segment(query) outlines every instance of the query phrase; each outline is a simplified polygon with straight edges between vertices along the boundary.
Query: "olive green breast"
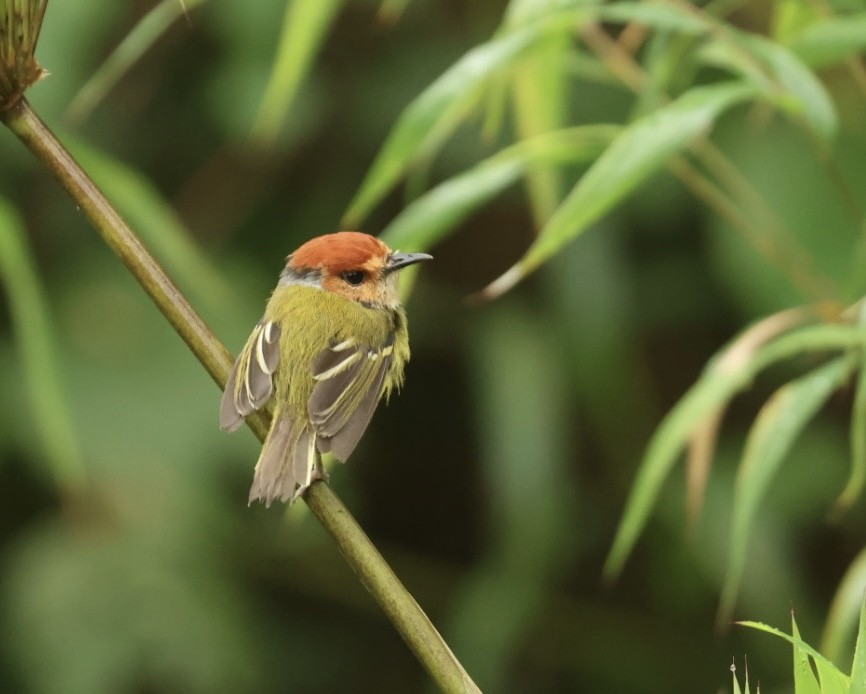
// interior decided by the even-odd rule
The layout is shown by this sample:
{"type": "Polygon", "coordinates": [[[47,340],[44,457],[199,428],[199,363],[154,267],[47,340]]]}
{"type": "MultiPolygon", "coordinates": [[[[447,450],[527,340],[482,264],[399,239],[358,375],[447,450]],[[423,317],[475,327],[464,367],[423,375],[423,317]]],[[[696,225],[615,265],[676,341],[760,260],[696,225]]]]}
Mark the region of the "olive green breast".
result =
{"type": "Polygon", "coordinates": [[[408,333],[405,313],[402,308],[390,309],[368,307],[325,290],[309,286],[292,285],[277,287],[267,305],[264,318],[281,326],[280,349],[280,363],[276,375],[276,407],[287,406],[299,417],[305,418],[307,403],[315,385],[312,375],[312,365],[317,356],[331,345],[348,340],[368,350],[379,350],[393,339],[393,353],[391,369],[385,380],[385,395],[401,384],[405,364],[409,357],[408,333]]]}

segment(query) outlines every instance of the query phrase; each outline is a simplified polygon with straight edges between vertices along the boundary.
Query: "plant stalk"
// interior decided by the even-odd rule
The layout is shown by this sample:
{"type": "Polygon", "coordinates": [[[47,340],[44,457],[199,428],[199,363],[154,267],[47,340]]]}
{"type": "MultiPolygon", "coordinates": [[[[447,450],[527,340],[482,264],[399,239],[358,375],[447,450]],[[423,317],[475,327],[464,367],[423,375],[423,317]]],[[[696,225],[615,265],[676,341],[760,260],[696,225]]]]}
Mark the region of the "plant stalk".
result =
{"type": "MultiPolygon", "coordinates": [[[[232,364],[231,356],[128,225],[114,209],[94,183],[33,110],[25,98],[21,98],[15,105],[0,114],[0,118],[25,145],[52,173],[149,295],[220,388],[224,386],[232,364]]],[[[449,693],[480,692],[433,625],[334,492],[326,483],[318,482],[310,487],[304,498],[311,510],[337,543],[347,561],[441,690],[449,693]]],[[[269,424],[267,414],[248,418],[247,423],[261,441],[265,439],[269,424]]]]}

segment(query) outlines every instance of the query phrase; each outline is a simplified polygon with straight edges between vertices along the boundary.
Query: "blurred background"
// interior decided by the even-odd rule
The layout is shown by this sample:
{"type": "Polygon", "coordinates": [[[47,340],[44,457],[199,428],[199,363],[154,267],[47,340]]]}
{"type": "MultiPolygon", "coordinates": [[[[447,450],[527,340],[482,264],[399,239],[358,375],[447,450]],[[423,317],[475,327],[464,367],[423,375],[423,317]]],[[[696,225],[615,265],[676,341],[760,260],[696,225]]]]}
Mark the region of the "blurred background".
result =
{"type": "MultiPolygon", "coordinates": [[[[687,526],[683,470],[676,468],[618,581],[606,587],[600,574],[647,442],[665,414],[701,375],[709,358],[755,319],[821,298],[848,305],[864,292],[859,209],[866,188],[864,94],[858,70],[844,63],[818,72],[839,113],[839,130],[828,155],[782,113],[746,103],[717,122],[712,139],[787,230],[816,282],[803,282],[695,196],[665,168],[515,289],[494,302],[466,301],[523,256],[545,213],[518,183],[441,236],[408,299],[413,355],[403,392],[380,410],[349,464],[331,469],[333,486],[485,692],[730,692],[732,660],[767,692],[790,691],[791,654],[783,641],[715,621],[728,552],[734,480],[746,435],[762,402],[797,371],[785,366],[761,376],[725,417],[700,519],[687,526]]],[[[0,225],[5,228],[0,338],[0,692],[431,692],[429,680],[302,502],[287,510],[245,505],[259,444],[246,429],[227,436],[216,425],[220,391],[55,181],[5,128],[0,135],[0,225]]],[[[336,3],[290,108],[271,139],[251,136],[280,44],[286,2],[188,1],[188,15],[150,0],[120,3],[73,0],[49,3],[37,57],[51,75],[32,89],[28,99],[127,217],[224,343],[235,353],[259,317],[287,253],[312,236],[334,231],[401,111],[462,55],[497,34],[508,3],[493,0],[336,3]],[[90,105],[81,87],[154,8],[173,14],[115,85],[90,105]]],[[[799,437],[757,515],[734,617],[788,627],[792,607],[805,640],[817,645],[835,589],[865,540],[862,501],[833,524],[825,519],[848,474],[851,390],[843,389],[799,437]]],[[[360,224],[376,235],[419,193],[523,137],[508,117],[491,132],[481,117],[471,118],[360,224]]],[[[626,123],[640,110],[630,89],[575,59],[561,103],[568,124],[626,123]]],[[[816,15],[839,9],[823,2],[728,3],[717,12],[745,31],[768,34],[794,6],[816,15]]],[[[584,169],[574,165],[562,172],[560,196],[584,169]]],[[[684,81],[711,82],[718,75],[705,67],[684,81]]],[[[641,61],[655,43],[635,50],[641,61]]]]}

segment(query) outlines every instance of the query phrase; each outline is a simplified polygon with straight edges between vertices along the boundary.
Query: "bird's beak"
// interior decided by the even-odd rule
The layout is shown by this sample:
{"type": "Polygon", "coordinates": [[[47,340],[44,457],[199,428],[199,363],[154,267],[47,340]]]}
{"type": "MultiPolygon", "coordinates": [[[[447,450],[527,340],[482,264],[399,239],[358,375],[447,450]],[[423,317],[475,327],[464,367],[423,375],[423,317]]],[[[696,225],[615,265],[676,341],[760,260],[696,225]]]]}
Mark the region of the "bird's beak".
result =
{"type": "Polygon", "coordinates": [[[389,257],[384,272],[389,273],[398,270],[415,263],[432,259],[432,256],[426,253],[404,253],[394,252],[389,257]]]}

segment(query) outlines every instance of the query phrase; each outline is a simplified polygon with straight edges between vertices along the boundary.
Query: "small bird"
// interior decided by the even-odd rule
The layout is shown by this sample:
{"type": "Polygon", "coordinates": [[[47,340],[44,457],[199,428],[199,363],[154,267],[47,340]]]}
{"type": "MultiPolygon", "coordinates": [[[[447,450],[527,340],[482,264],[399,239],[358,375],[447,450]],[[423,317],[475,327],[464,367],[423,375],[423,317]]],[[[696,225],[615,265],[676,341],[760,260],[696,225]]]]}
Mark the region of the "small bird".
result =
{"type": "Polygon", "coordinates": [[[272,401],[272,422],[256,466],[248,503],[261,499],[268,507],[274,499],[293,502],[317,479],[323,478],[319,455],[328,451],[343,462],[351,455],[368,425],[380,399],[401,386],[410,351],[406,315],[397,295],[397,276],[402,268],[433,257],[425,253],[399,253],[371,235],[345,230],[311,239],[289,255],[276,287],[266,306],[264,316],[253,330],[230,372],[221,404],[220,427],[234,432],[248,415],[272,401]]]}

